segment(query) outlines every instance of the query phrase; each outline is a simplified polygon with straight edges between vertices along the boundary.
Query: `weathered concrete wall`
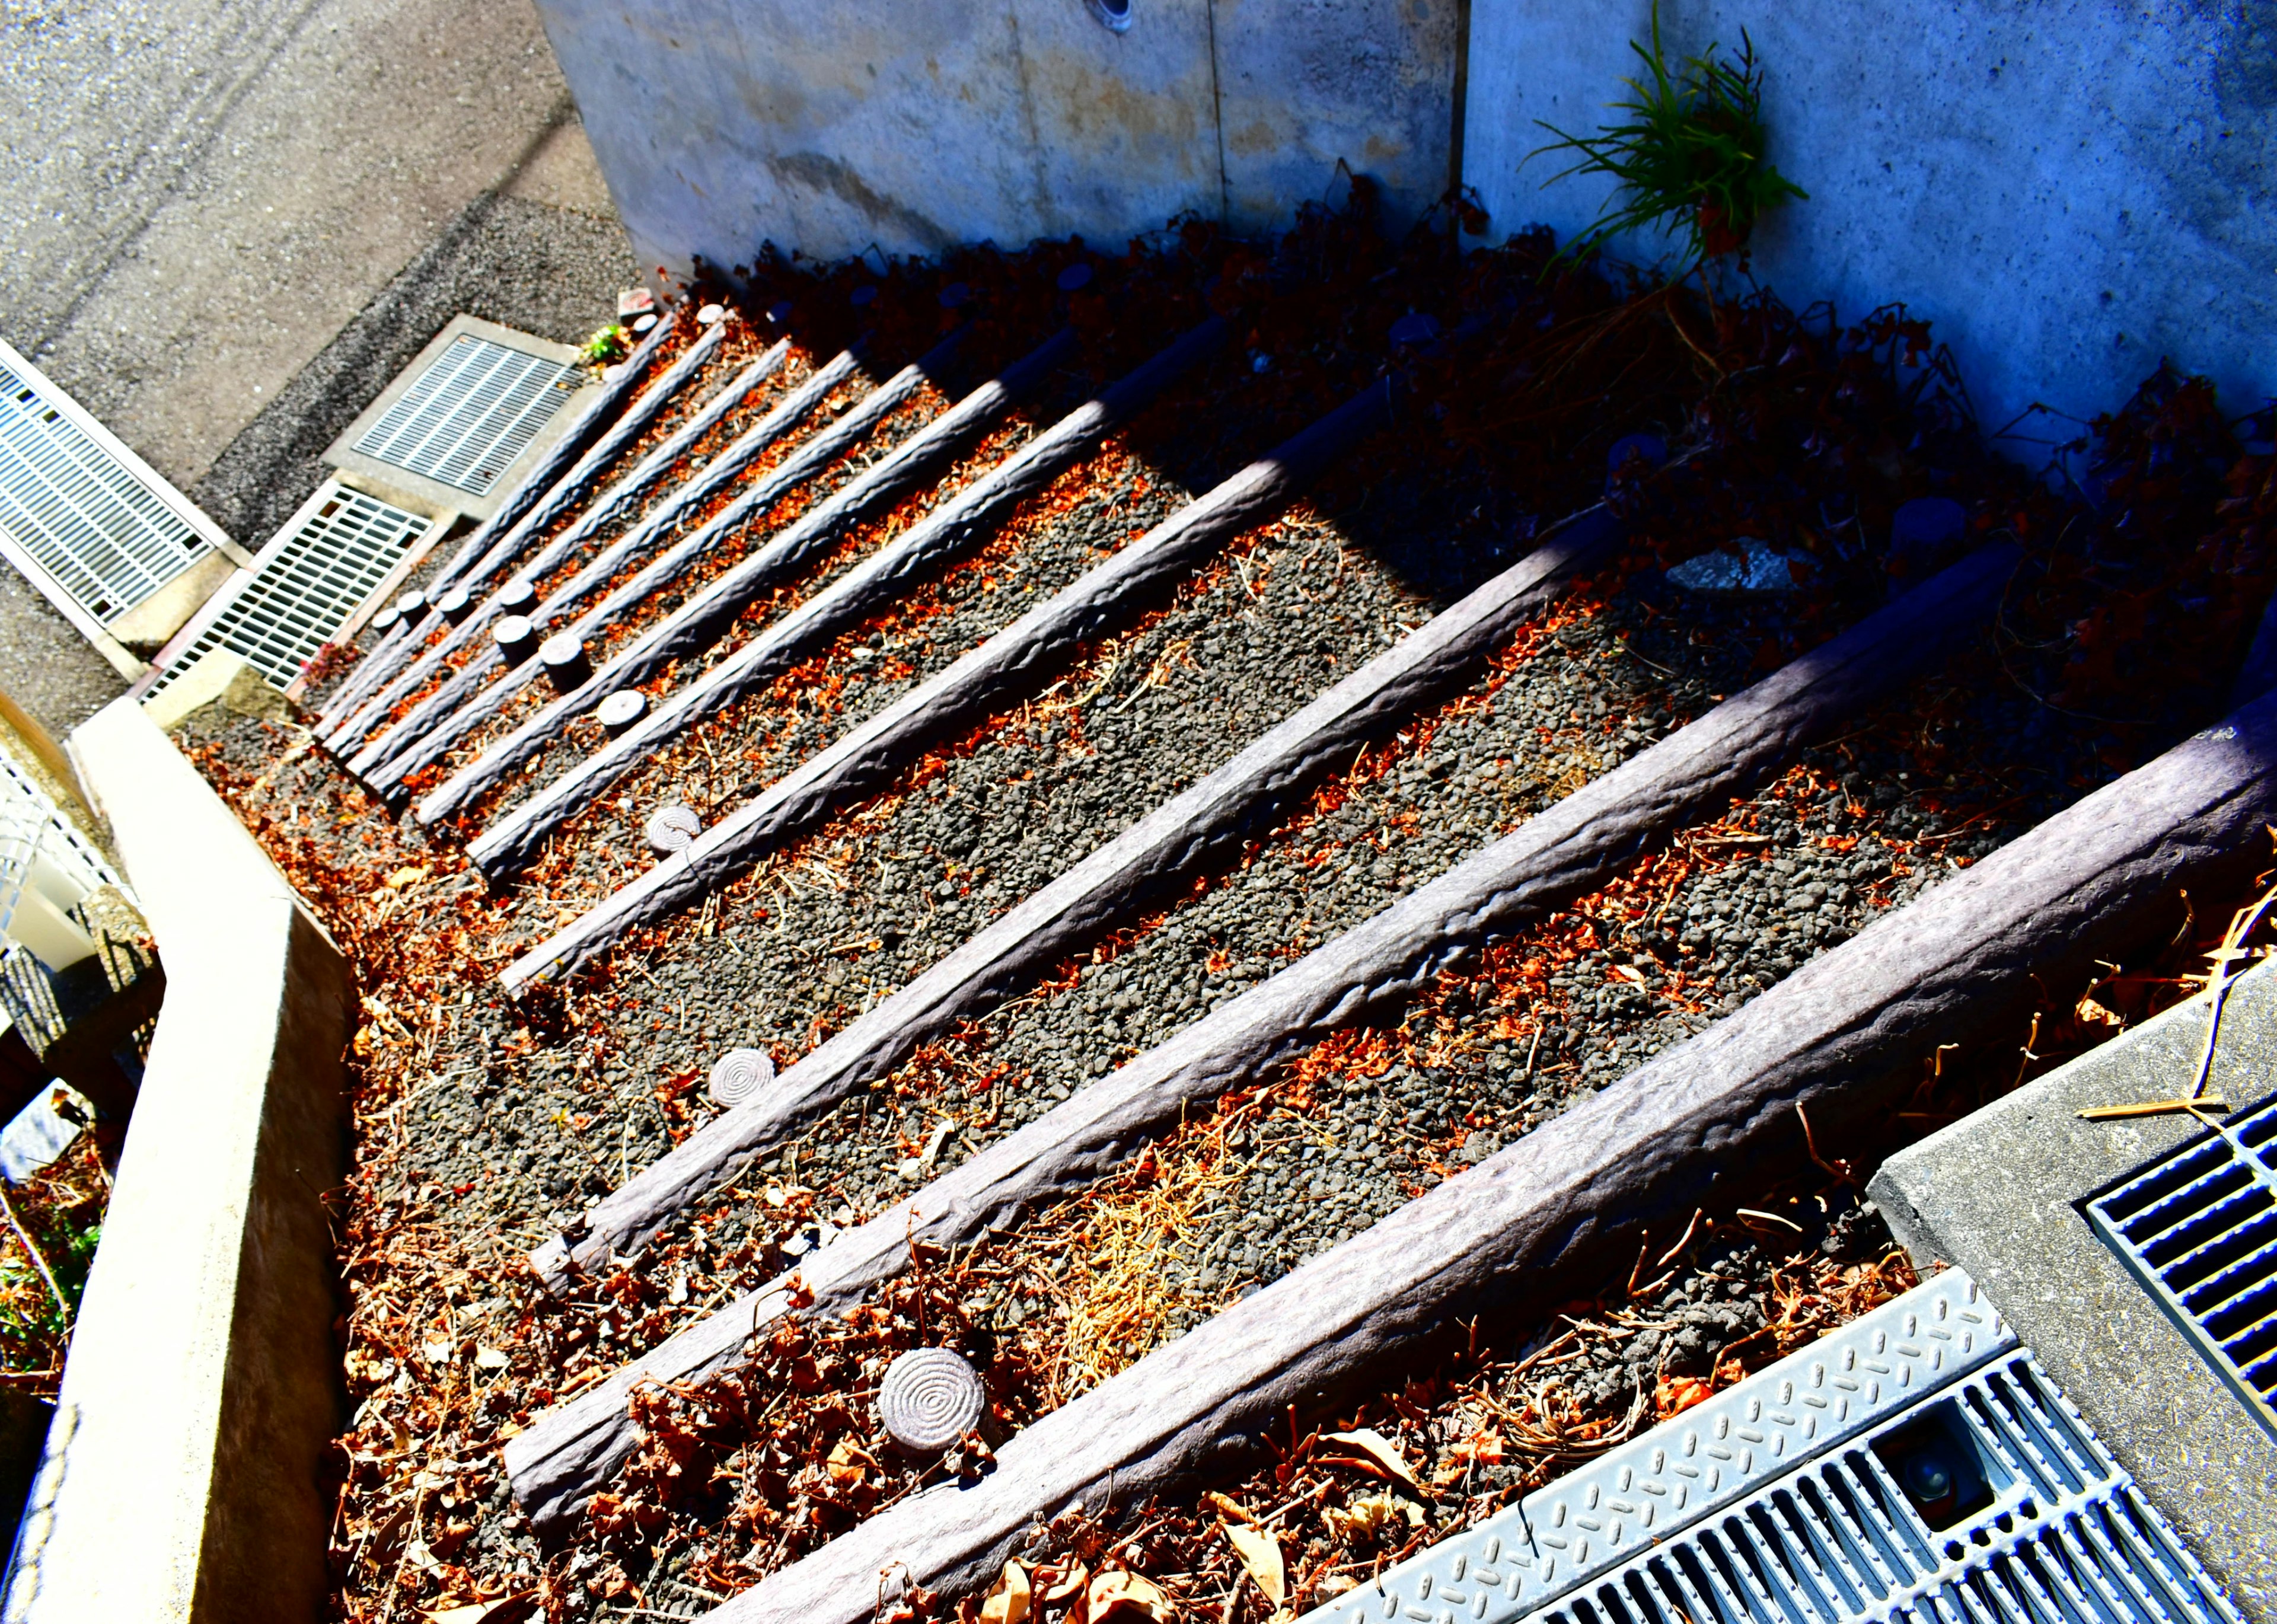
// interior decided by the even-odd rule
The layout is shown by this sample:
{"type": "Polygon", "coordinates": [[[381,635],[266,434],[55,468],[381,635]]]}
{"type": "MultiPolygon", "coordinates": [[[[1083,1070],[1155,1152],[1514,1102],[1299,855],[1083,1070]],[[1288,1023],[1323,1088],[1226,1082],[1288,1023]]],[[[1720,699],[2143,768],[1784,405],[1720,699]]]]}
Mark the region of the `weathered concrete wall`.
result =
{"type": "Polygon", "coordinates": [[[330,1447],[346,1414],[333,1326],[342,1304],[325,1197],[345,1179],[347,1145],[341,1058],[353,1029],[354,993],[347,964],[240,823],[131,699],[118,699],[71,736],[77,774],[107,820],[169,967],[169,987],[75,1329],[47,1446],[0,1601],[6,1624],[65,1624],[126,1619],[164,1624],[301,1624],[321,1614],[327,1589],[326,1540],[334,1506],[330,1447]]]}
{"type": "Polygon", "coordinates": [[[1076,232],[1111,245],[1187,210],[1250,230],[1272,225],[1333,188],[1338,160],[1382,181],[1400,219],[1434,202],[1449,181],[1459,0],[1128,0],[1129,27],[1108,29],[1086,0],[846,0],[824,9],[794,0],[665,0],[630,11],[607,0],[541,0],[540,10],[635,247],[651,265],[683,272],[695,255],[733,267],[768,240],[813,256],[924,252],[987,238],[1011,245],[1076,232]]]}
{"type": "MultiPolygon", "coordinates": [[[[1755,271],[1793,305],[1825,297],[1848,317],[1901,298],[1953,346],[1985,423],[1995,428],[2036,400],[2083,416],[2116,405],[2164,356],[2214,377],[2235,410],[2258,405],[2277,379],[2259,342],[2277,316],[2277,210],[2269,196],[2277,132],[2277,0],[1854,0],[1784,8],[1753,0],[1662,0],[1663,38],[1672,55],[1751,34],[1765,69],[1772,159],[1813,196],[1784,210],[1758,233],[1755,271]]],[[[1641,71],[1627,42],[1648,35],[1651,0],[1474,0],[1464,160],[1500,234],[1539,220],[1566,233],[1594,217],[1603,183],[1542,184],[1564,167],[1550,155],[1519,164],[1546,137],[1536,118],[1580,132],[1606,120],[1623,77],[1641,71]]],[[[2062,438],[2061,423],[2020,431],[2062,438]]],[[[1667,244],[1631,245],[1648,260],[1667,244]]]]}

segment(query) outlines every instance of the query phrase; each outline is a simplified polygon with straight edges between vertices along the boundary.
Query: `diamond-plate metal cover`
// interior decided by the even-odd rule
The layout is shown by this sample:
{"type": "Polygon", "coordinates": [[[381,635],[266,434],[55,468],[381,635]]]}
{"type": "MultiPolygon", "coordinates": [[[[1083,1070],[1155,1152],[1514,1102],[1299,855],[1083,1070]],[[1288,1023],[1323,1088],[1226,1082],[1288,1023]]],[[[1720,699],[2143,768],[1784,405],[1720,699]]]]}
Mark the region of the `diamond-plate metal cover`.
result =
{"type": "Polygon", "coordinates": [[[1354,1624],[1405,1618],[1424,1624],[1516,1620],[1920,1399],[2015,1346],[2015,1338],[1965,1273],[1951,1270],[1542,1489],[1474,1529],[1450,1538],[1310,1616],[1318,1624],[1354,1624]]]}

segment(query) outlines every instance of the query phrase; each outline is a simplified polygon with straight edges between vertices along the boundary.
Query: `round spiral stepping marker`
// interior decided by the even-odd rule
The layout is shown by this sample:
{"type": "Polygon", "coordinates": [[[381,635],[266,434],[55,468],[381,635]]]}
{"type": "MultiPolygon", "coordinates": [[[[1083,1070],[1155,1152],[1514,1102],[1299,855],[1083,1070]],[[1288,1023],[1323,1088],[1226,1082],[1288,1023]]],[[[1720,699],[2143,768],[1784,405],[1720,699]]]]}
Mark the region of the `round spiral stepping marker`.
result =
{"type": "Polygon", "coordinates": [[[887,1368],[879,1389],[878,1409],[883,1425],[897,1445],[914,1454],[937,1454],[951,1446],[978,1425],[985,1406],[985,1390],[979,1376],[964,1358],[946,1348],[920,1348],[902,1354],[887,1368]]]}
{"type": "Polygon", "coordinates": [[[669,856],[686,850],[703,831],[701,818],[691,809],[682,804],[673,804],[661,808],[649,818],[644,827],[644,836],[649,845],[659,853],[669,856]]]}
{"type": "Polygon", "coordinates": [[[770,1056],[764,1050],[749,1048],[735,1048],[720,1056],[711,1067],[708,1078],[708,1094],[714,1103],[731,1109],[749,1100],[773,1081],[777,1071],[770,1056]]]}
{"type": "Polygon", "coordinates": [[[596,709],[596,716],[611,736],[617,736],[628,729],[644,715],[647,706],[647,696],[638,690],[624,689],[609,695],[596,709]]]}

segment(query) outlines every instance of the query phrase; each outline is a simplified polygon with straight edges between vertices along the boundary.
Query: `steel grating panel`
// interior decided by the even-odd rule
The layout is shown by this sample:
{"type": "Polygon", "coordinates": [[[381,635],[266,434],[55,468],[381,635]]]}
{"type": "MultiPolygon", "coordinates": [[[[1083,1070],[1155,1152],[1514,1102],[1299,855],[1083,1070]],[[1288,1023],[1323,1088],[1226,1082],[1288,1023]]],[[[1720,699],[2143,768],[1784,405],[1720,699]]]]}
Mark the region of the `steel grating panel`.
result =
{"type": "Polygon", "coordinates": [[[573,368],[476,335],[462,333],[425,370],[411,386],[352,447],[364,455],[478,496],[485,494],[581,384],[581,375],[573,368]]]}
{"type": "Polygon", "coordinates": [[[1958,1271],[1951,1271],[1808,1348],[1308,1614],[1308,1624],[2236,1624],[2237,1614],[2039,1368],[1958,1271]]]}
{"type": "Polygon", "coordinates": [[[0,344],[0,532],[73,602],[97,623],[114,622],[215,549],[213,539],[191,515],[187,502],[113,442],[64,394],[12,349],[0,344]]]}
{"type": "Polygon", "coordinates": [[[147,689],[143,697],[160,691],[216,647],[234,651],[278,688],[290,686],[318,650],[389,574],[432,521],[333,482],[327,484],[266,547],[192,640],[147,689]]]}
{"type": "Polygon", "coordinates": [[[2277,1171],[2272,1161],[2277,1133],[2277,1095],[2273,1095],[2157,1160],[2083,1205],[2088,1221],[2266,1430],[2277,1436],[2277,1171]]]}

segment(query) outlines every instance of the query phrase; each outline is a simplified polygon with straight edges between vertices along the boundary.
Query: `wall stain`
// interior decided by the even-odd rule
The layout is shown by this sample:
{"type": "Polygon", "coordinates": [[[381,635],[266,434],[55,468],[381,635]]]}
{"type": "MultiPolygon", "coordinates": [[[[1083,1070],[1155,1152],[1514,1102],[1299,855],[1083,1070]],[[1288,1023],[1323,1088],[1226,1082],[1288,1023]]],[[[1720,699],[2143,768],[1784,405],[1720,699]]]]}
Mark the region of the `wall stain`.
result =
{"type": "Polygon", "coordinates": [[[844,162],[819,152],[803,151],[768,156],[763,162],[768,172],[787,185],[795,185],[836,198],[858,210],[872,225],[892,229],[924,245],[925,251],[937,251],[951,246],[957,239],[932,219],[907,205],[878,192],[844,162]]]}

